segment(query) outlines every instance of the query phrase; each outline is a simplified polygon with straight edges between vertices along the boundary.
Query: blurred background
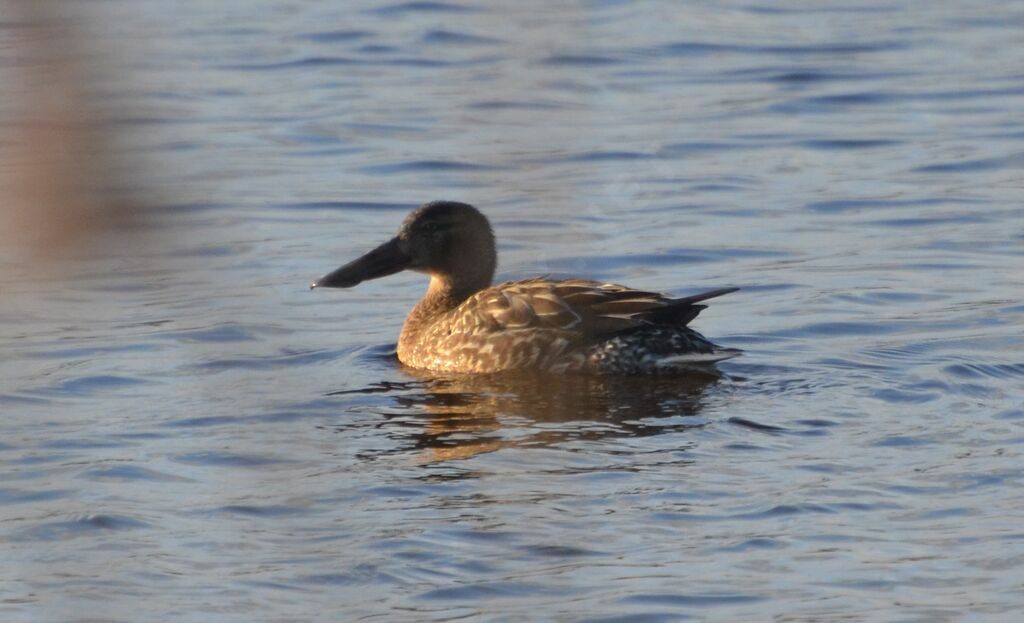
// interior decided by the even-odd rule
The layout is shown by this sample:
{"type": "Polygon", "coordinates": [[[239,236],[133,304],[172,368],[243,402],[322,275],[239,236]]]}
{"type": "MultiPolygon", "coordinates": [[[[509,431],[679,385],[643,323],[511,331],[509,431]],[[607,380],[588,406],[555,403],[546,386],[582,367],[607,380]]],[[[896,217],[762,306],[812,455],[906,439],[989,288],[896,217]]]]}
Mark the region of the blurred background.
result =
{"type": "Polygon", "coordinates": [[[4,621],[134,621],[142,607],[160,621],[343,620],[859,620],[890,612],[894,621],[1007,620],[1022,604],[1024,348],[1024,125],[1024,3],[638,2],[521,3],[308,1],[2,0],[0,18],[0,465],[0,613],[4,621]],[[715,301],[694,324],[703,334],[746,355],[721,365],[721,379],[565,379],[546,385],[514,379],[431,378],[399,366],[392,353],[403,318],[425,288],[421,275],[403,274],[345,291],[306,291],[310,280],[386,240],[413,206],[435,198],[471,202],[491,217],[499,242],[499,280],[549,273],[611,281],[681,295],[734,284],[743,291],[715,301]]]}

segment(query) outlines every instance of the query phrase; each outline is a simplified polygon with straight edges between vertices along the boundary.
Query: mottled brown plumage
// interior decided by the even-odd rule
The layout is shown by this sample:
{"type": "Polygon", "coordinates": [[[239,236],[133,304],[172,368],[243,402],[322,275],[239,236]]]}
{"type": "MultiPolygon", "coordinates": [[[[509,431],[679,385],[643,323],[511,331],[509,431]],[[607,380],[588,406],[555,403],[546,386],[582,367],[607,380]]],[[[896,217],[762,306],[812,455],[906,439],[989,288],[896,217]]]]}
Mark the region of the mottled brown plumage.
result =
{"type": "Polygon", "coordinates": [[[580,279],[560,280],[537,278],[490,286],[496,263],[493,234],[485,217],[470,205],[453,202],[432,202],[418,208],[405,220],[396,238],[313,283],[311,287],[351,287],[364,280],[384,276],[407,268],[431,274],[428,292],[407,317],[398,342],[398,358],[407,365],[428,370],[464,373],[484,373],[527,369],[544,371],[607,374],[676,374],[737,355],[740,351],[719,348],[685,325],[706,307],[698,303],[736,290],[730,287],[680,299],[618,285],[580,279]]]}

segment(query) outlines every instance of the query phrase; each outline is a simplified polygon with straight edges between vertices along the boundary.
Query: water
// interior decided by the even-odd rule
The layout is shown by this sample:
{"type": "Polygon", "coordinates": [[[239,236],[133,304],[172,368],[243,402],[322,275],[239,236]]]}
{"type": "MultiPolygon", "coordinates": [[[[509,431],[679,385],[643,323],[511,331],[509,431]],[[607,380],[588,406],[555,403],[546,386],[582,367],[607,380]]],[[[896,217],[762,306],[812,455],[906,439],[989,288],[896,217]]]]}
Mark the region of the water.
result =
{"type": "Polygon", "coordinates": [[[7,261],[0,277],[0,410],[5,414],[0,445],[0,614],[8,621],[213,621],[505,620],[622,621],[1016,620],[1024,604],[1024,354],[1024,209],[1021,201],[1024,9],[1019,4],[645,3],[520,4],[507,9],[464,3],[142,2],[98,2],[87,28],[113,60],[104,94],[131,159],[145,163],[156,208],[143,235],[121,234],[80,259],[44,269],[7,261]],[[747,352],[721,366],[724,378],[673,381],[561,379],[545,386],[514,379],[434,379],[399,367],[392,353],[402,318],[425,287],[419,275],[401,275],[346,291],[306,291],[307,282],[388,238],[411,206],[437,197],[473,202],[491,216],[499,238],[502,279],[545,273],[583,276],[680,294],[736,284],[743,291],[714,301],[694,325],[715,341],[747,352]]]}

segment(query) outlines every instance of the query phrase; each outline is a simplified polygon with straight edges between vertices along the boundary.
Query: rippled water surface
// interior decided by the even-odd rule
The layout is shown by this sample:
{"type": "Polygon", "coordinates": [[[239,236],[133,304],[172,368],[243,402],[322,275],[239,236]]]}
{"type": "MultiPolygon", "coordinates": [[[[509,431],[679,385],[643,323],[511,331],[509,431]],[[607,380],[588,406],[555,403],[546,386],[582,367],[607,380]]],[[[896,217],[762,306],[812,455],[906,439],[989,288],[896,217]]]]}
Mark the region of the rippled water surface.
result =
{"type": "Polygon", "coordinates": [[[56,271],[7,261],[0,276],[0,543],[0,617],[5,621],[363,621],[376,620],[743,621],[1012,621],[1024,610],[1024,56],[1024,8],[1015,3],[522,3],[510,6],[448,2],[113,2],[97,3],[88,28],[113,60],[105,97],[126,153],[146,165],[157,205],[145,235],[114,240],[56,271]],[[437,379],[401,368],[392,353],[403,316],[425,288],[421,275],[404,274],[346,291],[306,291],[308,281],[388,238],[411,206],[438,197],[474,202],[492,218],[500,243],[499,279],[546,273],[589,277],[680,294],[735,284],[742,292],[715,300],[694,326],[745,355],[721,365],[722,379],[437,379]]]}

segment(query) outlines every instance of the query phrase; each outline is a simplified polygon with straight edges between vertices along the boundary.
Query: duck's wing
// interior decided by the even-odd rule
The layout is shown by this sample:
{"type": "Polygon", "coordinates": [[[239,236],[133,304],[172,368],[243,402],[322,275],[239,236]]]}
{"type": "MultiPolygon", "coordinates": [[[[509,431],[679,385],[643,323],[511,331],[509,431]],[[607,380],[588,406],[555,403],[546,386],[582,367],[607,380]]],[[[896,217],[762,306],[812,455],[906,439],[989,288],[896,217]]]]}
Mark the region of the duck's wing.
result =
{"type": "Polygon", "coordinates": [[[570,332],[582,338],[625,331],[645,324],[684,326],[699,314],[704,307],[699,302],[735,291],[736,287],[720,289],[684,298],[674,299],[659,293],[638,290],[619,285],[579,279],[557,281],[540,278],[501,284],[477,293],[466,303],[472,306],[481,325],[493,331],[505,331],[517,329],[544,329],[570,332]]]}

